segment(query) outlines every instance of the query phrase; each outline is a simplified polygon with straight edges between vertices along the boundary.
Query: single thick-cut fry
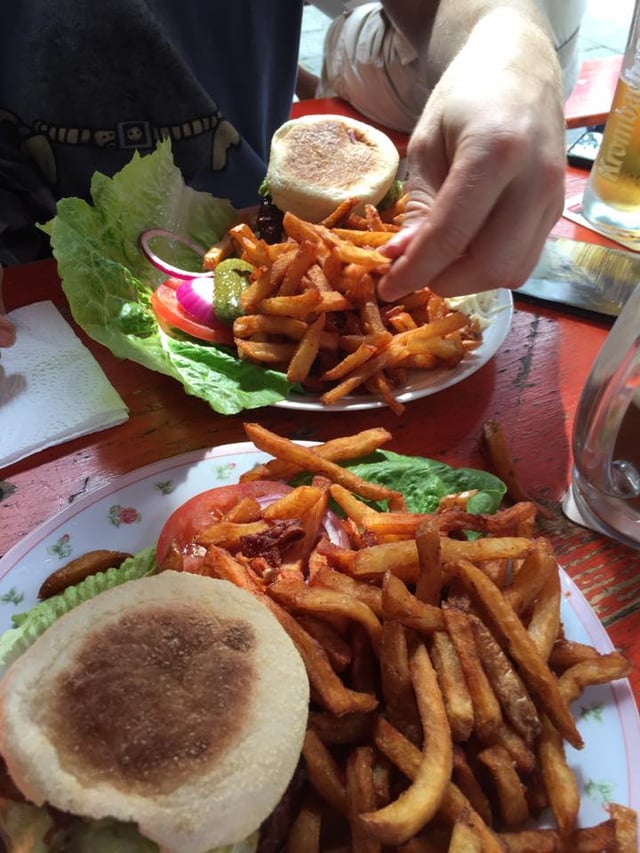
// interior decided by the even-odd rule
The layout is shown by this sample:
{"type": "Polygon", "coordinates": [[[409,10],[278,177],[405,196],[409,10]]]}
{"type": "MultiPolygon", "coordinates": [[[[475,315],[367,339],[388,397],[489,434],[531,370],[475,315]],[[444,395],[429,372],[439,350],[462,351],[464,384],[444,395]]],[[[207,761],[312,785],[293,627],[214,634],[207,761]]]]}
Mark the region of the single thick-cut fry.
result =
{"type": "Polygon", "coordinates": [[[404,628],[400,623],[388,620],[383,622],[382,641],[380,651],[380,674],[382,694],[385,702],[387,717],[392,724],[414,743],[420,743],[422,736],[420,717],[411,678],[408,644],[404,628]]]}
{"type": "Polygon", "coordinates": [[[522,680],[508,658],[490,632],[479,619],[471,617],[471,623],[482,663],[505,715],[517,733],[521,735],[530,747],[541,730],[541,724],[536,707],[530,697],[522,680]]]}
{"type": "Polygon", "coordinates": [[[445,618],[444,611],[437,607],[424,603],[411,594],[402,580],[389,571],[384,578],[382,590],[382,611],[385,618],[398,621],[422,634],[429,635],[436,631],[445,629],[445,618]]]}
{"type": "Polygon", "coordinates": [[[292,383],[304,383],[319,352],[321,336],[325,322],[325,314],[320,314],[314,321],[310,323],[304,335],[300,340],[287,368],[287,380],[292,383]]]}
{"type": "Polygon", "coordinates": [[[322,823],[322,812],[317,802],[311,797],[306,797],[299,810],[289,830],[284,853],[320,853],[320,839],[322,823]]]}
{"type": "Polygon", "coordinates": [[[347,799],[344,775],[329,751],[312,728],[308,728],[305,736],[302,749],[302,755],[305,761],[309,778],[314,789],[320,797],[330,804],[341,814],[347,814],[347,799]]]}
{"type": "Polygon", "coordinates": [[[437,631],[432,635],[429,645],[430,654],[438,679],[448,717],[453,740],[457,742],[467,741],[474,727],[474,709],[470,693],[468,689],[461,663],[454,644],[448,633],[444,631],[437,631]]]}
{"type": "Polygon", "coordinates": [[[422,725],[424,742],[419,767],[411,785],[393,802],[374,812],[365,813],[361,817],[367,828],[385,843],[395,845],[405,842],[419,831],[437,812],[450,780],[452,769],[452,742],[445,707],[438,687],[437,678],[425,647],[420,644],[411,655],[411,673],[422,725]]]}
{"type": "Polygon", "coordinates": [[[382,592],[378,587],[358,581],[330,568],[326,567],[318,571],[310,581],[311,586],[322,586],[348,595],[365,604],[380,618],[383,612],[382,599],[382,592]]]}
{"type": "Polygon", "coordinates": [[[286,583],[282,585],[276,582],[269,587],[269,594],[278,601],[287,605],[288,609],[298,612],[344,616],[363,627],[367,633],[373,648],[377,653],[382,637],[382,626],[373,612],[367,605],[345,593],[330,589],[317,586],[312,587],[307,585],[293,586],[286,583]]]}
{"type": "Polygon", "coordinates": [[[419,574],[416,585],[416,596],[427,604],[439,604],[442,581],[441,554],[441,540],[440,531],[436,520],[432,517],[427,517],[419,525],[416,532],[416,541],[419,563],[419,574]]]}
{"type": "Polygon", "coordinates": [[[468,814],[464,812],[455,822],[448,849],[448,853],[482,853],[482,842],[475,828],[468,820],[468,814]]]}
{"type": "Polygon", "coordinates": [[[514,767],[509,754],[503,746],[493,746],[480,752],[478,758],[490,771],[496,788],[502,819],[507,829],[521,826],[527,821],[529,814],[525,789],[514,767]]]}
{"type": "Polygon", "coordinates": [[[351,832],[351,850],[355,853],[380,853],[381,849],[380,841],[367,832],[360,820],[360,814],[375,809],[378,805],[377,800],[374,776],[375,768],[375,755],[372,747],[368,746],[355,748],[348,758],[346,768],[346,788],[347,810],[351,832]]]}
{"type": "Polygon", "coordinates": [[[609,807],[609,812],[612,818],[615,822],[615,834],[618,847],[618,853],[636,853],[638,846],[638,817],[635,810],[612,802],[609,807]]]}
{"type": "Polygon", "coordinates": [[[632,668],[628,659],[618,652],[600,655],[592,660],[587,660],[577,663],[565,671],[559,678],[561,692],[569,702],[575,701],[589,685],[608,683],[619,678],[629,677],[632,668]]]}
{"type": "Polygon", "coordinates": [[[537,744],[537,751],[542,777],[554,818],[561,834],[565,837],[575,829],[580,803],[580,797],[576,779],[566,760],[562,738],[547,716],[543,716],[543,728],[537,744]]]}

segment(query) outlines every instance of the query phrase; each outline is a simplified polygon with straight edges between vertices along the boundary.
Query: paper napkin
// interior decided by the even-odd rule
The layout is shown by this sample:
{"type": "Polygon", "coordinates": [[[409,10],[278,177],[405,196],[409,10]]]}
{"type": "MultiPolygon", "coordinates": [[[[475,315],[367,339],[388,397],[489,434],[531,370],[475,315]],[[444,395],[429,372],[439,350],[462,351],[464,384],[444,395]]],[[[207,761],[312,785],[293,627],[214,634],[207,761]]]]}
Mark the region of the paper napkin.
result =
{"type": "Polygon", "coordinates": [[[16,340],[13,346],[0,349],[0,468],[48,447],[121,423],[128,418],[128,410],[94,358],[51,302],[45,301],[14,310],[8,315],[16,327],[16,340]]]}

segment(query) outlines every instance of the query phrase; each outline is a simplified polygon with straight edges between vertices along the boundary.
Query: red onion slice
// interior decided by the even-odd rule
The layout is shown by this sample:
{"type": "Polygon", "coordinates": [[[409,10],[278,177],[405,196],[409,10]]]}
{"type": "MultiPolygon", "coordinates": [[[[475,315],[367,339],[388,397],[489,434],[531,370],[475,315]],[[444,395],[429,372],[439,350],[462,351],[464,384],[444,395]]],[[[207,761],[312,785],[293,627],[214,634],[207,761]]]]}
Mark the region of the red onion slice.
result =
{"type": "Polygon", "coordinates": [[[155,228],[144,231],[139,238],[139,243],[142,251],[147,259],[159,270],[169,276],[185,279],[192,279],[196,276],[201,277],[210,277],[214,274],[210,272],[199,273],[195,270],[186,270],[171,263],[156,253],[152,247],[152,241],[162,239],[178,243],[194,252],[201,261],[205,253],[202,247],[187,237],[161,228],[155,228]]]}
{"type": "Polygon", "coordinates": [[[206,325],[218,324],[213,305],[213,281],[211,276],[202,275],[184,280],[178,287],[176,291],[176,299],[184,310],[196,320],[206,325]]]}

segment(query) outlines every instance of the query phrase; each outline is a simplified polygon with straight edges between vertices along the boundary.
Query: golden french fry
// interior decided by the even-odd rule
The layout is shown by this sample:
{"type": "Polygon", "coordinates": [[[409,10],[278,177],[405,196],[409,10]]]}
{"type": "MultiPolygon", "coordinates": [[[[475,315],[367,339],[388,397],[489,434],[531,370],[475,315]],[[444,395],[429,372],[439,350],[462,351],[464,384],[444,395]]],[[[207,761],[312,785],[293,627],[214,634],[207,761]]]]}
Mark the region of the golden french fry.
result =
{"type": "Polygon", "coordinates": [[[285,364],[289,362],[293,356],[296,348],[294,344],[286,343],[277,343],[262,341],[253,341],[236,339],[236,345],[239,357],[267,364],[276,365],[285,364]]]}
{"type": "Polygon", "coordinates": [[[319,796],[334,807],[340,814],[347,814],[347,799],[344,775],[331,754],[313,729],[309,728],[305,735],[302,750],[302,755],[305,761],[308,775],[312,786],[319,796]]]}
{"type": "Polygon", "coordinates": [[[259,424],[253,423],[244,423],[244,429],[249,439],[260,449],[275,456],[286,459],[300,470],[323,473],[333,481],[348,488],[364,497],[376,500],[402,499],[401,495],[393,490],[366,481],[354,474],[350,470],[335,464],[317,453],[314,447],[305,447],[294,443],[267,430],[259,424]]]}
{"type": "MultiPolygon", "coordinates": [[[[371,428],[351,435],[347,437],[335,439],[314,446],[314,450],[317,455],[330,461],[337,462],[356,458],[361,455],[366,455],[373,452],[389,441],[391,437],[390,433],[384,428],[371,428]]],[[[298,464],[292,463],[286,458],[276,457],[263,465],[259,465],[241,475],[240,482],[261,479],[288,480],[300,470],[298,464]]]]}
{"type": "Polygon", "coordinates": [[[457,820],[454,825],[448,849],[448,853],[482,853],[482,842],[475,828],[468,820],[468,813],[463,812],[457,820]]]}
{"type": "Polygon", "coordinates": [[[322,812],[317,802],[312,797],[306,797],[301,806],[288,832],[284,853],[320,853],[320,839],[322,823],[322,812]]]}
{"type": "Polygon", "coordinates": [[[388,720],[393,725],[414,743],[419,743],[422,736],[420,718],[411,676],[408,645],[404,628],[399,622],[384,620],[379,659],[381,688],[388,720]]]}
{"type": "Polygon", "coordinates": [[[335,673],[321,645],[304,630],[292,615],[268,596],[264,595],[260,598],[272,611],[296,646],[304,662],[313,694],[318,702],[327,710],[338,716],[355,713],[369,712],[374,710],[379,703],[373,694],[360,693],[349,689],[335,673]]]}
{"type": "Polygon", "coordinates": [[[574,774],[566,761],[562,737],[546,715],[542,719],[543,728],[537,743],[537,752],[541,774],[553,815],[560,832],[565,837],[575,829],[580,803],[580,798],[577,782],[574,774]]]}
{"type": "Polygon", "coordinates": [[[353,598],[349,594],[318,586],[304,586],[291,588],[288,584],[280,585],[277,581],[269,587],[269,594],[278,601],[287,605],[288,609],[298,612],[320,614],[324,613],[339,616],[344,616],[363,627],[367,634],[374,650],[378,651],[382,637],[382,626],[374,613],[366,604],[353,598]]]}
{"type": "Polygon", "coordinates": [[[529,809],[526,798],[526,791],[513,765],[510,755],[503,746],[493,746],[481,751],[477,758],[489,769],[495,785],[503,822],[507,828],[521,827],[529,819],[529,809]]]}
{"type": "Polygon", "coordinates": [[[496,732],[503,721],[499,702],[483,668],[481,655],[475,639],[472,623],[473,616],[449,607],[442,610],[445,624],[457,652],[472,701],[474,712],[474,727],[479,737],[486,743],[496,732]]]}
{"type": "Polygon", "coordinates": [[[560,602],[561,598],[560,577],[558,570],[549,574],[542,589],[537,596],[527,627],[528,634],[543,659],[547,661],[560,632],[560,602]]]}
{"type": "Polygon", "coordinates": [[[352,661],[352,647],[329,622],[319,617],[301,614],[297,617],[297,621],[307,633],[321,645],[334,670],[339,673],[345,670],[352,661]]]}
{"type": "Polygon", "coordinates": [[[283,336],[298,341],[303,337],[308,327],[304,321],[293,318],[261,314],[251,314],[238,317],[233,323],[233,332],[235,337],[244,338],[260,335],[283,336]]]}
{"type": "Polygon", "coordinates": [[[634,809],[612,802],[609,806],[609,813],[615,824],[615,835],[618,848],[618,853],[635,853],[638,849],[638,818],[637,813],[634,809]]]}
{"type": "Polygon", "coordinates": [[[432,818],[439,808],[450,780],[452,769],[452,748],[450,732],[445,708],[438,686],[436,675],[425,647],[419,644],[411,656],[411,674],[421,719],[424,744],[417,772],[411,784],[397,799],[380,809],[360,815],[367,828],[385,843],[395,845],[403,843],[413,836],[432,818]]]}
{"type": "MultiPolygon", "coordinates": [[[[419,749],[382,717],[377,717],[374,739],[377,747],[385,755],[411,780],[416,779],[421,763],[422,757],[419,749]]],[[[480,835],[486,853],[504,853],[503,845],[456,785],[450,782],[446,787],[440,809],[441,815],[453,825],[463,812],[468,815],[468,819],[480,835]]]]}
{"type": "Polygon", "coordinates": [[[471,623],[482,664],[505,715],[517,733],[521,735],[530,747],[541,730],[541,724],[536,707],[531,699],[523,682],[507,656],[488,630],[479,619],[471,617],[471,623]]]}
{"type": "Polygon", "coordinates": [[[318,258],[318,244],[308,241],[303,241],[292,255],[280,283],[278,291],[278,296],[289,296],[297,294],[302,290],[301,283],[304,275],[310,267],[318,258]]]}
{"type": "Polygon", "coordinates": [[[321,335],[324,328],[325,314],[320,314],[308,327],[306,332],[300,340],[287,368],[287,380],[292,383],[304,383],[319,352],[321,335]]]}
{"type": "Polygon", "coordinates": [[[338,717],[326,712],[310,711],[309,718],[309,727],[313,728],[325,745],[352,745],[365,742],[372,742],[374,719],[372,714],[356,713],[338,717]]]}
{"type": "Polygon", "coordinates": [[[439,603],[442,581],[441,552],[441,536],[437,521],[432,517],[426,517],[419,525],[416,531],[415,539],[417,548],[419,564],[419,574],[416,584],[416,596],[424,602],[435,605],[439,603]]]}
{"type": "Polygon", "coordinates": [[[394,231],[380,231],[362,230],[334,227],[332,232],[343,240],[347,241],[357,246],[362,246],[372,248],[376,248],[382,246],[394,235],[394,231]]]}
{"type": "Polygon", "coordinates": [[[472,700],[457,651],[449,634],[444,631],[436,631],[431,637],[429,645],[430,656],[435,670],[447,713],[452,737],[455,742],[467,741],[474,727],[474,710],[472,700]]]}
{"type": "Polygon", "coordinates": [[[310,581],[311,586],[321,586],[341,592],[365,604],[380,618],[383,614],[382,595],[380,588],[358,581],[327,566],[319,570],[310,581]]]}
{"type": "Polygon", "coordinates": [[[346,771],[346,792],[347,810],[351,833],[351,844],[350,849],[355,853],[380,853],[382,848],[380,841],[367,832],[360,820],[361,813],[371,811],[377,807],[377,802],[374,775],[375,756],[372,746],[362,746],[352,751],[347,760],[346,771]]]}
{"type": "Polygon", "coordinates": [[[316,311],[321,299],[321,295],[318,291],[312,290],[308,290],[301,294],[292,296],[275,296],[264,298],[260,303],[260,309],[263,313],[280,316],[290,317],[305,320],[316,311]]]}
{"type": "Polygon", "coordinates": [[[545,659],[541,656],[534,642],[509,604],[503,597],[500,591],[483,572],[469,561],[461,559],[456,565],[457,575],[471,594],[483,608],[485,618],[501,641],[518,667],[527,687],[561,733],[577,750],[583,746],[582,738],[577,728],[568,704],[561,693],[557,679],[549,669],[545,659]]]}
{"type": "Polygon", "coordinates": [[[602,684],[621,678],[629,676],[632,668],[630,662],[621,654],[617,652],[607,653],[593,659],[581,661],[568,668],[559,678],[561,692],[569,702],[575,701],[589,685],[602,684]]]}
{"type": "Polygon", "coordinates": [[[420,633],[428,636],[436,631],[443,630],[445,626],[445,612],[439,608],[421,601],[410,593],[407,587],[400,578],[388,571],[384,576],[381,605],[384,617],[389,620],[395,620],[420,633]]]}

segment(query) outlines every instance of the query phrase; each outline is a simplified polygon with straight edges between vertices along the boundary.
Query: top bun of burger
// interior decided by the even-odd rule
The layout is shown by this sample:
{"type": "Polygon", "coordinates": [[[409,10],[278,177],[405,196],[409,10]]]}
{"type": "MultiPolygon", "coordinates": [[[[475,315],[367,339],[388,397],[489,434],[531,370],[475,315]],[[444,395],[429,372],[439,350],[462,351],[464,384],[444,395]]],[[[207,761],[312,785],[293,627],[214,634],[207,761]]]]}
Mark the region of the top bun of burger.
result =
{"type": "Polygon", "coordinates": [[[365,123],[340,115],[308,115],[288,121],[278,129],[272,137],[266,184],[274,204],[280,209],[312,222],[319,222],[335,209],[341,201],[351,198],[359,198],[362,203],[378,204],[390,188],[397,174],[399,159],[397,148],[385,133],[365,123]]]}
{"type": "Polygon", "coordinates": [[[91,818],[110,817],[137,824],[141,833],[164,851],[198,853],[242,839],[254,832],[278,803],[297,766],[307,721],[309,690],[305,667],[295,647],[272,613],[250,593],[226,581],[169,571],[114,587],[61,616],[10,668],[0,684],[0,749],[13,781],[30,801],[91,818]]]}

